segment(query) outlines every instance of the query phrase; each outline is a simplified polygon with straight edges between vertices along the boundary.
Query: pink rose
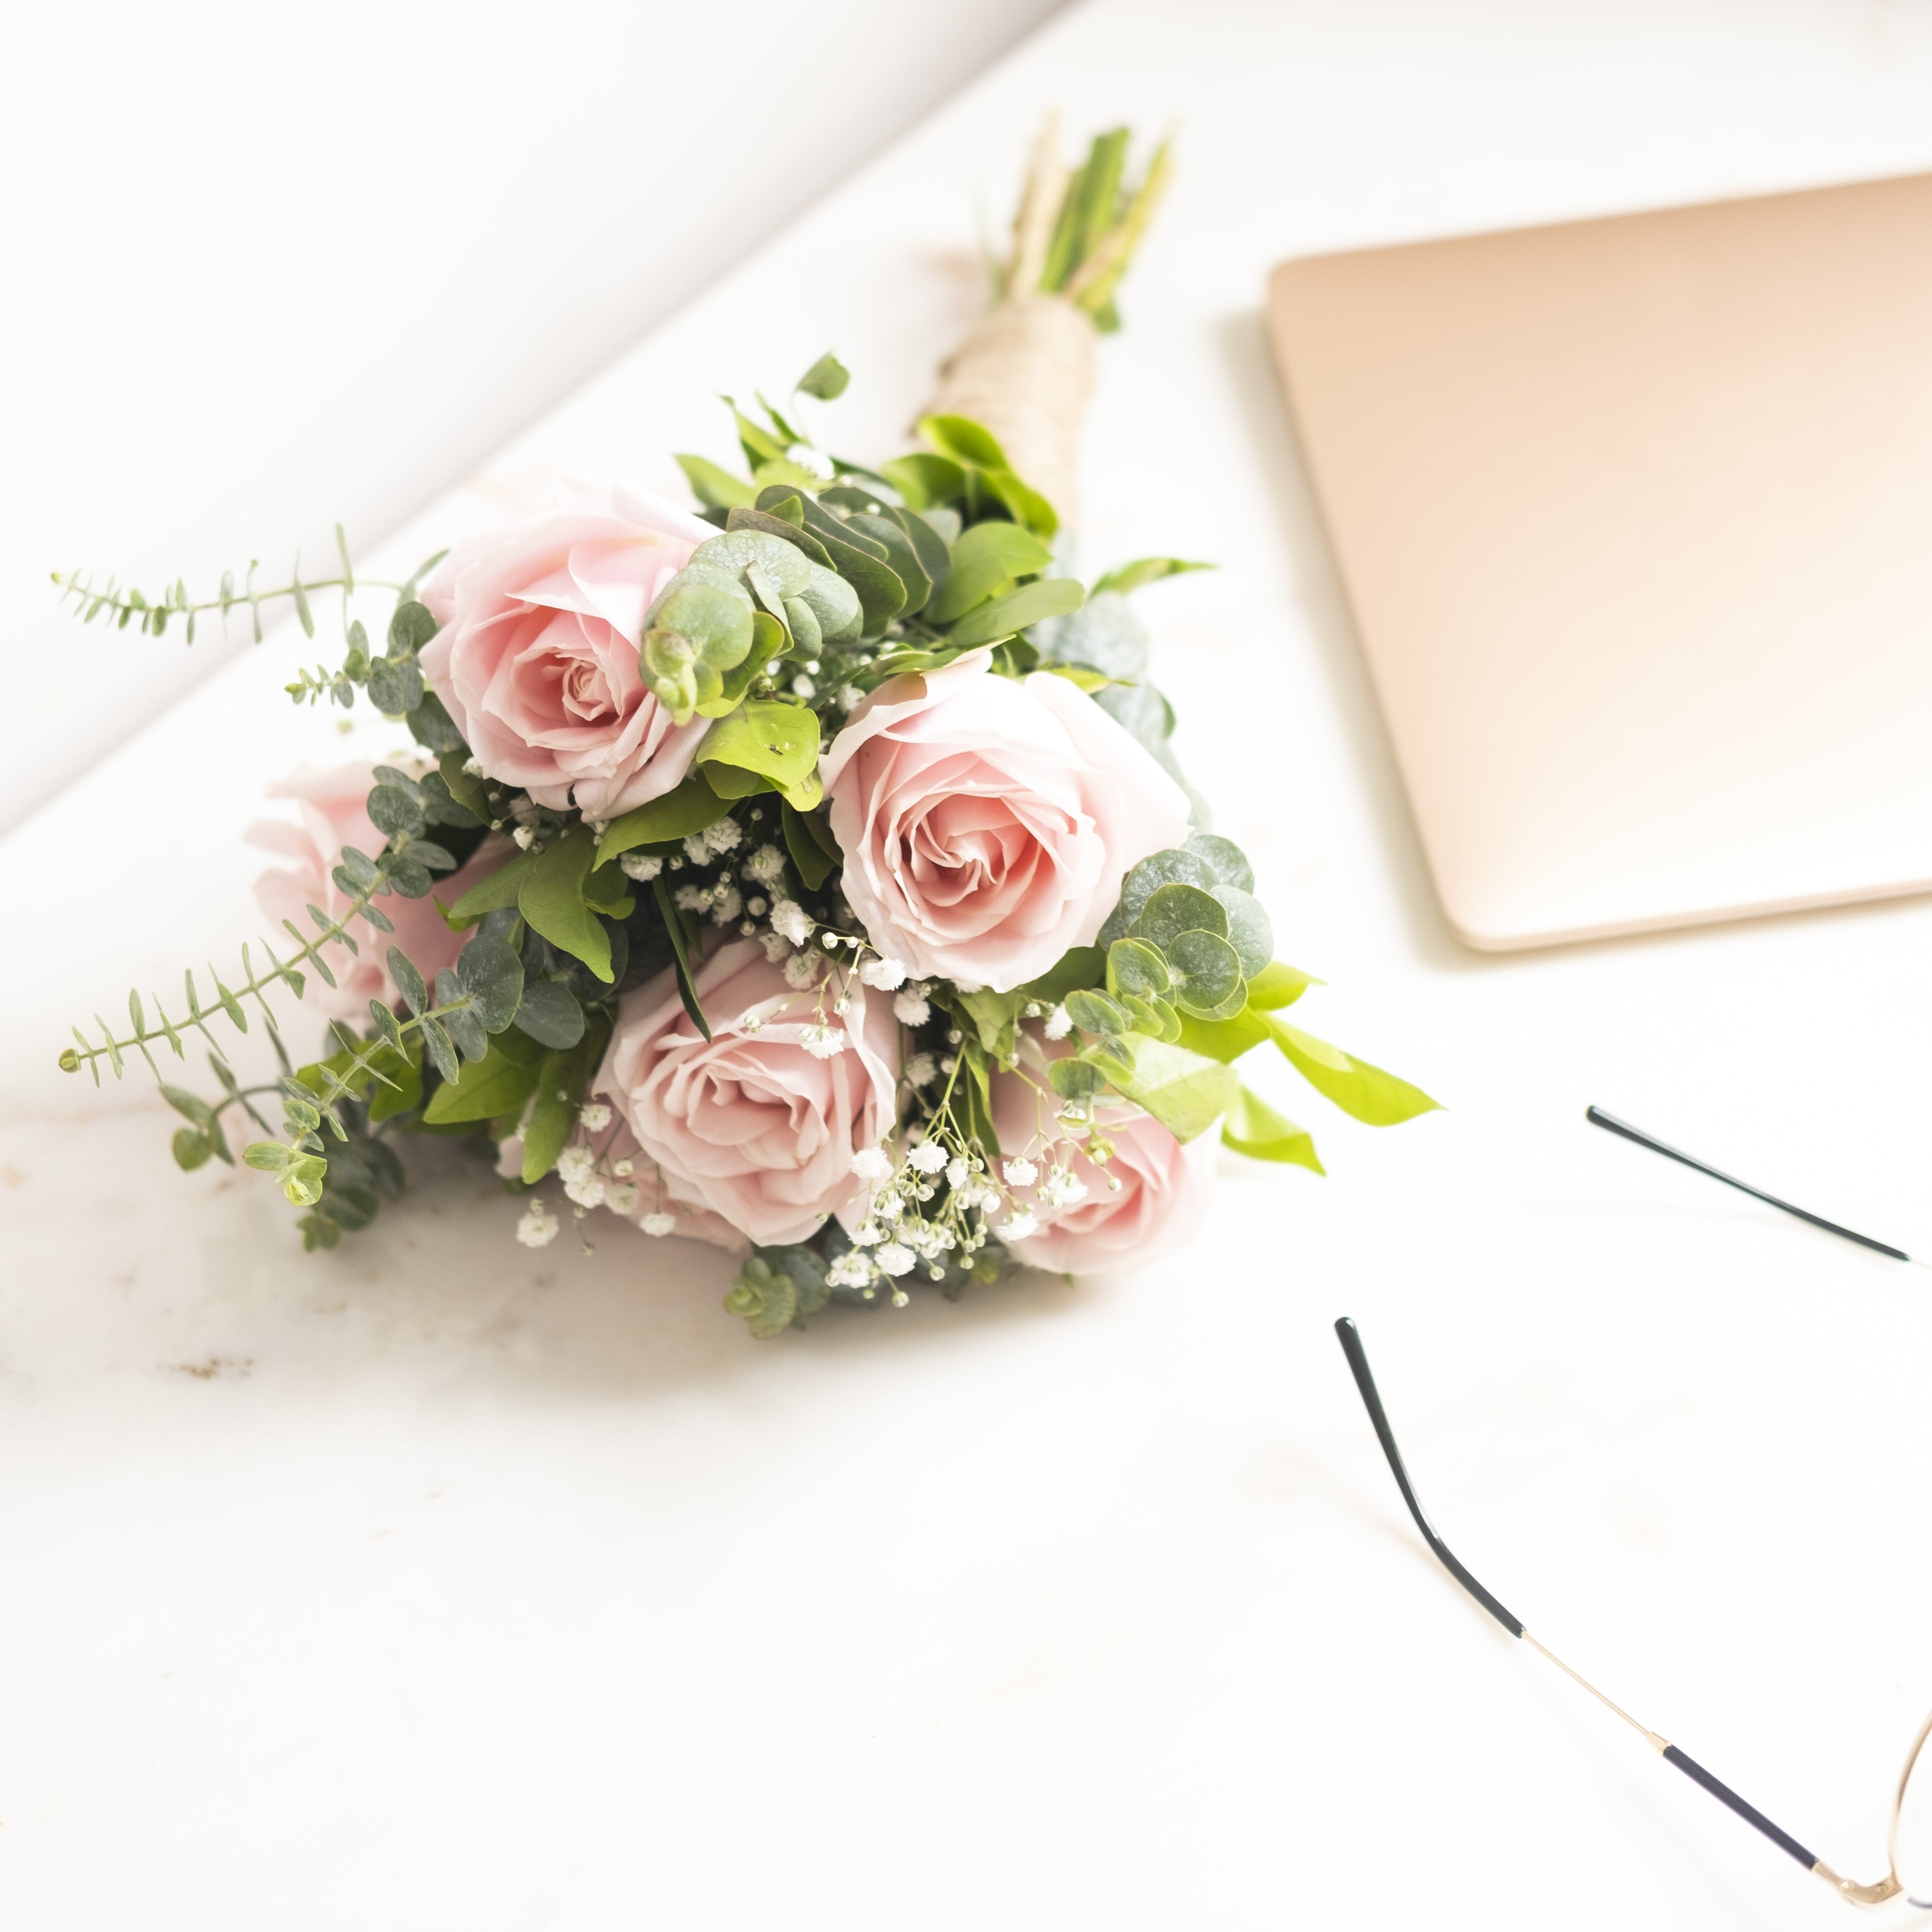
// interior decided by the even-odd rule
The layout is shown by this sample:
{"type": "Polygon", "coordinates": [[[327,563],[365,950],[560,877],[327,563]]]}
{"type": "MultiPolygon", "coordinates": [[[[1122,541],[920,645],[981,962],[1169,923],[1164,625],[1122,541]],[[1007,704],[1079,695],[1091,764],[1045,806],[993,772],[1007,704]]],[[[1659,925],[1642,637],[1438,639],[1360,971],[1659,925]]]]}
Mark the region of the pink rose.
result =
{"type": "Polygon", "coordinates": [[[1216,1137],[1208,1133],[1184,1145],[1149,1114],[1126,1103],[1103,1103],[1095,1108],[1094,1132],[1112,1143],[1113,1155],[1102,1167],[1090,1160],[1080,1144],[1060,1137],[1052,1108],[1024,1078],[1004,1073],[994,1076],[992,1098],[996,1126],[1006,1153],[1031,1159],[1044,1181],[1053,1165],[1062,1164],[1086,1192],[1082,1198],[1057,1208],[1036,1202],[1037,1186],[1011,1189],[1016,1210],[1030,1213],[1038,1222],[1038,1232],[1005,1243],[1022,1262],[1051,1271],[1079,1275],[1106,1270],[1120,1274],[1139,1269],[1191,1241],[1205,1217],[1212,1190],[1216,1137]],[[1109,1178],[1120,1183],[1118,1192],[1109,1190],[1109,1178]]]}
{"type": "Polygon", "coordinates": [[[854,975],[844,987],[850,1004],[842,1016],[832,1011],[836,988],[825,988],[822,1023],[819,991],[796,992],[755,942],[740,940],[722,946],[698,972],[696,989],[715,1037],[706,1043],[686,1014],[669,971],[622,998],[617,1026],[592,1090],[610,1096],[645,1156],[658,1164],[670,1199],[712,1210],[762,1246],[804,1240],[862,1187],[851,1167],[854,1152],[874,1144],[894,1126],[898,1034],[886,998],[872,1000],[854,975]]]}
{"type": "Polygon", "coordinates": [[[844,858],[843,890],[875,946],[920,975],[949,978],[966,987],[1010,990],[1043,973],[1072,947],[1091,944],[1118,902],[1124,874],[1143,857],[1184,842],[1190,830],[1186,797],[1142,745],[1068,680],[1045,673],[1017,682],[990,672],[988,652],[974,651],[939,671],[891,680],[859,707],[832,744],[822,767],[834,834],[844,858]]]}
{"type": "MultiPolygon", "coordinates": [[[[281,921],[287,919],[308,938],[318,930],[306,909],[312,904],[339,920],[351,904],[331,876],[346,844],[374,858],[388,842],[367,816],[366,800],[375,780],[369,765],[302,772],[267,788],[268,796],[299,801],[301,823],[265,820],[249,829],[248,841],[293,862],[293,869],[279,868],[265,872],[255,884],[256,898],[274,927],[270,938],[288,939],[281,921]]],[[[384,964],[389,945],[398,945],[429,980],[439,968],[453,965],[469,934],[451,932],[436,908],[436,898],[446,905],[502,865],[514,850],[506,840],[490,836],[458,872],[436,876],[431,897],[410,900],[392,892],[379,905],[397,928],[393,936],[381,934],[358,918],[351,928],[360,951],[352,958],[338,943],[325,954],[338,983],[332,990],[309,965],[304,1002],[336,1018],[367,1020],[368,1000],[398,997],[384,964]]]]}
{"type": "Polygon", "coordinates": [[[645,614],[660,590],[716,530],[650,495],[616,486],[574,490],[567,506],[548,518],[460,543],[422,590],[423,601],[442,628],[422,652],[422,669],[488,776],[526,790],[539,804],[607,820],[672,790],[683,779],[709,723],[698,718],[679,728],[642,682],[638,656],[645,614]]]}

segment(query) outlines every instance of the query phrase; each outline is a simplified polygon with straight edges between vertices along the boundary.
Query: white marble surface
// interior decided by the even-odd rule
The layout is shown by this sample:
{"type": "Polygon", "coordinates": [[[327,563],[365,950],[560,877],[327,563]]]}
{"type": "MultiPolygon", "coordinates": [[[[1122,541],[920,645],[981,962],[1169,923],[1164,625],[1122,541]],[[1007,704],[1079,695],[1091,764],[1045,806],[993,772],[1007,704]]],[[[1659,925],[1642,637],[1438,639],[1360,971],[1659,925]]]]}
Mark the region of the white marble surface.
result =
{"type": "Polygon", "coordinates": [[[670,448],[727,449],[713,390],[785,380],[832,340],[856,370],[840,441],[888,448],[967,306],[973,218],[958,158],[1017,155],[1040,109],[1184,126],[1183,172],[1105,357],[1088,460],[1088,555],[1212,555],[1224,570],[1148,593],[1183,753],[1256,861],[1286,956],[1326,978],[1307,1024],[1425,1083],[1450,1111],[1378,1136],[1297,1096],[1331,1177],[1228,1164],[1217,1218],[1191,1254],[1144,1276],[1069,1288],[1042,1280],[754,1345],[718,1311],[727,1262],[613,1229],[591,1258],[513,1246],[514,1208],[472,1172],[450,1172],[338,1255],[301,1258],[273,1195],[221,1173],[176,1176],[142,1081],[101,1095],[51,1070],[67,1022],[246,937],[250,856],[235,842],[264,776],[341,740],[274,696],[296,646],[272,640],[0,845],[10,1023],[0,1046],[0,1886],[10,1922],[57,1928],[1169,1926],[1824,1927],[1846,1910],[1486,1620],[1436,1568],[1403,1518],[1328,1326],[1359,1318],[1424,1495],[1462,1556],[1543,1639],[1844,1869],[1878,1870],[1886,1787],[1931,1695],[1931,1305],[1921,1274],[1838,1244],[1584,1127],[1593,1099],[1888,1239],[1932,1251],[1924,998],[1932,910],[1912,902],[1502,960],[1460,950],[1436,913],[1297,466],[1258,322],[1263,272],[1288,252],[1932,165],[1932,16],[1922,5],[1099,4],[1073,11],[404,533],[413,556],[565,469],[670,484],[670,448]]]}

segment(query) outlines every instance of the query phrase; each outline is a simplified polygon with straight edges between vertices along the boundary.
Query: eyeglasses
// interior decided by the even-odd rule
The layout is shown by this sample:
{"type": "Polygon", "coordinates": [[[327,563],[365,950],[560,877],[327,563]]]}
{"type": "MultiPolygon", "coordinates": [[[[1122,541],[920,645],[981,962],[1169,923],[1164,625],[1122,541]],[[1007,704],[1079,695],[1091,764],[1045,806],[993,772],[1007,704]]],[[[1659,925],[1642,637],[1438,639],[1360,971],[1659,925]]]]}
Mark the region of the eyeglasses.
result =
{"type": "MultiPolygon", "coordinates": [[[[1913,1906],[1932,1911],[1932,1752],[1924,1749],[1932,1732],[1932,1715],[1922,1725],[1905,1760],[1892,1808],[1888,1836],[1890,1870],[1885,1879],[1871,1885],[1845,1879],[1675,1744],[1632,1718],[1547,1648],[1463,1566],[1432,1527],[1418,1502],[1396,1444],[1354,1323],[1346,1316],[1335,1323],[1336,1331],[1403,1500],[1424,1540],[1456,1581],[1510,1634],[1532,1646],[1640,1733],[1654,1750],[1851,1904],[1874,1907],[1902,1896],[1913,1906]]],[[[1850,1232],[1822,1222],[1834,1232],[1850,1232]]]]}

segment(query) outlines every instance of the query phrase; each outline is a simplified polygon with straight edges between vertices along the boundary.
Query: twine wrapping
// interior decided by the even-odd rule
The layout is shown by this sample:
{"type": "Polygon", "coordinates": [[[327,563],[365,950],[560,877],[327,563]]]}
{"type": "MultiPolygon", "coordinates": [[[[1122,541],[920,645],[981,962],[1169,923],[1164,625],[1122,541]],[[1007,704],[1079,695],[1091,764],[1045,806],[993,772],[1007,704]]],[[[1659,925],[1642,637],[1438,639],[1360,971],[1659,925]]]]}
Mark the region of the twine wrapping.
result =
{"type": "Polygon", "coordinates": [[[932,412],[964,416],[983,425],[1000,443],[1014,472],[1051,502],[1065,527],[1078,522],[1078,438],[1094,380],[1094,326],[1087,314],[1059,296],[1035,293],[1006,301],[990,311],[944,365],[932,412]]]}

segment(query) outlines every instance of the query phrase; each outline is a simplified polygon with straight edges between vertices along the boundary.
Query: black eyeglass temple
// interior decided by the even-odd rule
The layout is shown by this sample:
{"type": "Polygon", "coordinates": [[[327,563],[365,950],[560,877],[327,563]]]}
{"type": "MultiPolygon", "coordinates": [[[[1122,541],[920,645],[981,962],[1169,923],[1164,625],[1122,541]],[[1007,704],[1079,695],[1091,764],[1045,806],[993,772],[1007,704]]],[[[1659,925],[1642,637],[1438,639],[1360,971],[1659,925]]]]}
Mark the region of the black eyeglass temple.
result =
{"type": "MultiPolygon", "coordinates": [[[[1515,1638],[1526,1639],[1605,1704],[1610,1701],[1528,1634],[1523,1624],[1479,1582],[1448,1548],[1422,1510],[1394,1438],[1356,1326],[1349,1317],[1336,1320],[1334,1328],[1396,1482],[1415,1525],[1431,1549],[1457,1582],[1515,1638]]],[[[1648,1738],[1664,1758],[1801,1864],[1828,1878],[1833,1876],[1811,1852],[1677,1747],[1649,1731],[1615,1705],[1609,1706],[1648,1738]]]]}
{"type": "Polygon", "coordinates": [[[1349,1317],[1338,1318],[1334,1328],[1394,1478],[1416,1526],[1434,1553],[1466,1590],[1513,1636],[1521,1638],[1525,1626],[1480,1583],[1453,1553],[1430,1522],[1416,1496],[1392,1432],[1356,1327],[1349,1317]]]}
{"type": "Polygon", "coordinates": [[[1684,1166],[1760,1201],[1823,1231],[1904,1262],[1913,1259],[1903,1250],[1832,1222],[1771,1195],[1696,1159],[1592,1104],[1586,1108],[1586,1118],[1590,1124],[1684,1166]]]}

